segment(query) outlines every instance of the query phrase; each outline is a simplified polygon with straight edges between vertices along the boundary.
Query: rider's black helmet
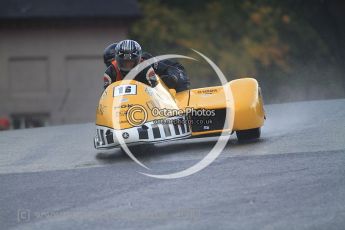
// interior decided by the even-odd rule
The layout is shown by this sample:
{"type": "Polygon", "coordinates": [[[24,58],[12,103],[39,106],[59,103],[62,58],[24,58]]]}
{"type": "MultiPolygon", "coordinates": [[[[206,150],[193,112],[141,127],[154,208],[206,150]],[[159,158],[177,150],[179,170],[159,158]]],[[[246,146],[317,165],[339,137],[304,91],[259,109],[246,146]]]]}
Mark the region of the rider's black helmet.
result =
{"type": "Polygon", "coordinates": [[[114,43],[105,48],[103,55],[104,63],[107,67],[109,67],[114,59],[115,59],[115,48],[117,44],[118,43],[114,43]]]}
{"type": "Polygon", "coordinates": [[[125,40],[118,43],[115,49],[115,59],[120,70],[126,72],[128,72],[133,68],[140,62],[142,54],[142,50],[140,45],[135,41],[131,40],[125,40]]]}

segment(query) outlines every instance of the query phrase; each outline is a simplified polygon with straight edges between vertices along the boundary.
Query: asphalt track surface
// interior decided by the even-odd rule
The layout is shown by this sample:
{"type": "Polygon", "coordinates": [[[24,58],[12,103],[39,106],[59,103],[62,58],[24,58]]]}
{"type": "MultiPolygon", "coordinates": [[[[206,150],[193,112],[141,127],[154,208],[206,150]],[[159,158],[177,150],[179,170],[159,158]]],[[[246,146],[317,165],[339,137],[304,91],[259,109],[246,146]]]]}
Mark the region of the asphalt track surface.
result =
{"type": "Polygon", "coordinates": [[[196,163],[205,156],[215,143],[215,138],[189,140],[160,144],[136,155],[142,161],[151,168],[150,172],[136,164],[119,150],[105,151],[97,151],[93,149],[92,139],[94,135],[94,124],[71,125],[4,132],[0,133],[0,229],[179,229],[345,229],[345,100],[330,100],[271,105],[267,106],[267,121],[262,131],[262,139],[248,143],[239,143],[233,135],[219,158],[203,171],[182,179],[164,180],[150,178],[138,172],[147,172],[160,174],[184,169],[196,163]]]}

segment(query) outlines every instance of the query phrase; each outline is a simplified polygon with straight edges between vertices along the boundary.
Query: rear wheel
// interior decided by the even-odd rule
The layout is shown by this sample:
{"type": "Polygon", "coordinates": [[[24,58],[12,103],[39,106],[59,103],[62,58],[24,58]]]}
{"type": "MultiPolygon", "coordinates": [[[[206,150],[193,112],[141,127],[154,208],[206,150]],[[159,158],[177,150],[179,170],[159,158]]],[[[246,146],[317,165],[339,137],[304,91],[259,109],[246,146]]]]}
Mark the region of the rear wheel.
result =
{"type": "Polygon", "coordinates": [[[236,135],[239,141],[244,141],[256,139],[260,137],[261,133],[261,128],[256,128],[254,129],[250,129],[246,130],[236,131],[236,135]]]}

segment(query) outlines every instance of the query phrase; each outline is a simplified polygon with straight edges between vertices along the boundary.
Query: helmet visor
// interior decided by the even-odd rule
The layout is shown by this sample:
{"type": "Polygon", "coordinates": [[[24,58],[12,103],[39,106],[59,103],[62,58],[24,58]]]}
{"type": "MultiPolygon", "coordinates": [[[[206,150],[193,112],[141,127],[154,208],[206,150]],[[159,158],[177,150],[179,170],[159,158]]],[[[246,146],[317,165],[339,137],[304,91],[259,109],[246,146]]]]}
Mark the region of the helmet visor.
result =
{"type": "Polygon", "coordinates": [[[128,71],[127,72],[134,68],[138,63],[138,60],[140,60],[136,58],[134,59],[122,59],[118,60],[118,65],[120,69],[120,70],[124,71],[128,71]]]}

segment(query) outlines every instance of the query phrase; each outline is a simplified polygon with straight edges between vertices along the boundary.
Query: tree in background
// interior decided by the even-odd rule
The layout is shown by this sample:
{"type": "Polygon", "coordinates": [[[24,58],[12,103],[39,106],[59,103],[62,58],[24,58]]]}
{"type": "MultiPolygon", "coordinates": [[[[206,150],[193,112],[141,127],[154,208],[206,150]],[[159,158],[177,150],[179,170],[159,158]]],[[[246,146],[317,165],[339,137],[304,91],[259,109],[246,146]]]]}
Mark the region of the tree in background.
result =
{"type": "MultiPolygon", "coordinates": [[[[332,84],[341,78],[342,71],[334,68],[335,61],[331,54],[329,47],[317,31],[303,14],[303,9],[310,8],[309,15],[323,6],[310,2],[304,3],[302,8],[298,8],[298,4],[293,0],[283,2],[279,1],[260,1],[248,0],[238,1],[216,0],[192,0],[188,1],[176,0],[170,0],[162,1],[153,0],[140,2],[145,16],[135,23],[130,32],[131,37],[141,42],[146,50],[156,55],[171,53],[175,53],[193,56],[199,59],[190,49],[195,49],[203,53],[213,60],[221,69],[229,80],[243,76],[255,76],[260,82],[268,101],[274,102],[279,101],[309,99],[328,97],[344,96],[343,88],[332,84]]],[[[205,64],[182,61],[191,77],[193,87],[215,85],[219,83],[213,71],[205,64]]]]}

